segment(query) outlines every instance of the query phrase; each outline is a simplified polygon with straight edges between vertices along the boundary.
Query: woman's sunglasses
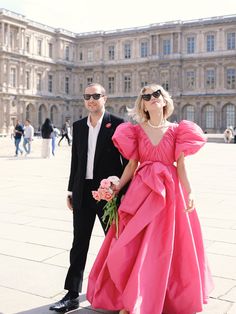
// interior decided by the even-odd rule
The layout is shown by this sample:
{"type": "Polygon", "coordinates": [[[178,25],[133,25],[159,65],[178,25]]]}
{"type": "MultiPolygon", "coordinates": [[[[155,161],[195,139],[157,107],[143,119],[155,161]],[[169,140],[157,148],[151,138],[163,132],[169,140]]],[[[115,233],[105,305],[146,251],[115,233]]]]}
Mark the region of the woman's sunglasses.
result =
{"type": "Polygon", "coordinates": [[[151,94],[143,94],[141,95],[143,100],[147,101],[151,101],[150,100],[152,96],[156,98],[159,98],[161,94],[161,90],[158,90],[156,91],[151,94]]]}
{"type": "Polygon", "coordinates": [[[93,93],[95,94],[83,94],[84,99],[86,100],[90,100],[91,96],[94,100],[99,100],[100,98],[104,96],[104,95],[97,93],[93,93]]]}

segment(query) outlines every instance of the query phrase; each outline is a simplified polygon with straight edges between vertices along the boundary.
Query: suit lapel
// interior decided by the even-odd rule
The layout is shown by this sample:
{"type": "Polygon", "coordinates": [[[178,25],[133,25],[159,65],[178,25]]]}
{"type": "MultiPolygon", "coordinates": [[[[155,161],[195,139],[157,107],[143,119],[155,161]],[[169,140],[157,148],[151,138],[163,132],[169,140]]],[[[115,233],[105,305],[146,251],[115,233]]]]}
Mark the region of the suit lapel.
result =
{"type": "Polygon", "coordinates": [[[109,136],[111,131],[110,129],[111,125],[111,121],[110,114],[106,112],[105,113],[102,122],[100,130],[98,136],[96,146],[94,161],[94,169],[96,169],[96,164],[103,149],[104,149],[104,145],[106,142],[107,137],[109,136]]]}
{"type": "Polygon", "coordinates": [[[89,129],[87,123],[87,119],[84,119],[81,129],[81,130],[78,131],[82,133],[78,135],[80,140],[79,142],[80,144],[79,151],[83,153],[79,154],[79,156],[84,157],[85,155],[87,159],[88,145],[88,135],[89,129]]]}

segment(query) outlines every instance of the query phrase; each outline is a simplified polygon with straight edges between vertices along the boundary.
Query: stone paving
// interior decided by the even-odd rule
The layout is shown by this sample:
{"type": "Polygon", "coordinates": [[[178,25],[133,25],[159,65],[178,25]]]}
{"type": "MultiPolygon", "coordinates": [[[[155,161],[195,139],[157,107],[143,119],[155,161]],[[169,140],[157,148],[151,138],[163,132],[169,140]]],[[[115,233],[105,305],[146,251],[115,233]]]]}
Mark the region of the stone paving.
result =
{"type": "MultiPolygon", "coordinates": [[[[50,159],[41,159],[40,155],[41,139],[36,138],[33,142],[33,153],[27,157],[14,157],[14,144],[10,138],[0,138],[0,261],[0,314],[52,314],[48,307],[64,295],[63,287],[68,265],[69,250],[72,242],[72,214],[66,207],[65,200],[70,162],[70,149],[65,141],[57,148],[56,156],[50,159]]],[[[208,304],[204,308],[203,314],[236,314],[236,198],[235,194],[236,180],[236,145],[208,143],[197,155],[188,158],[188,166],[190,170],[190,177],[195,190],[198,211],[202,225],[205,243],[211,269],[214,277],[215,287],[208,304]]],[[[103,235],[100,225],[96,223],[92,237],[86,269],[86,278],[103,239],[103,235]]],[[[95,311],[90,308],[85,296],[86,284],[85,280],[81,297],[80,309],[70,312],[83,314],[108,313],[103,311],[95,311]]]]}

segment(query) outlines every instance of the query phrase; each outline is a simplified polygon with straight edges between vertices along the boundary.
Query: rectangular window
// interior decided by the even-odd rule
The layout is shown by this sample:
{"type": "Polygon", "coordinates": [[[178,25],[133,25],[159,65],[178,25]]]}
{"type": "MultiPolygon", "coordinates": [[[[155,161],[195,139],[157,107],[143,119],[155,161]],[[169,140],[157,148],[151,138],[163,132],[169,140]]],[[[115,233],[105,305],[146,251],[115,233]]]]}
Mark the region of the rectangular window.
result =
{"type": "Polygon", "coordinates": [[[227,49],[230,50],[234,50],[236,46],[235,45],[235,33],[230,32],[232,33],[227,33],[227,49]]]}
{"type": "Polygon", "coordinates": [[[147,85],[148,85],[148,82],[146,81],[141,81],[141,88],[142,88],[147,85]]]}
{"type": "Polygon", "coordinates": [[[188,54],[195,53],[195,38],[193,37],[188,37],[187,40],[187,52],[188,54]]]}
{"type": "Polygon", "coordinates": [[[42,84],[41,80],[42,76],[39,72],[37,75],[37,80],[36,85],[37,91],[41,91],[42,89],[42,84]]]}
{"type": "Polygon", "coordinates": [[[129,75],[125,75],[124,78],[124,92],[127,93],[131,91],[131,77],[129,75]]]}
{"type": "Polygon", "coordinates": [[[87,85],[91,84],[93,82],[93,78],[91,77],[87,77],[87,85]]]}
{"type": "Polygon", "coordinates": [[[42,40],[40,39],[38,40],[37,41],[37,53],[40,57],[42,54],[42,40]]]}
{"type": "Polygon", "coordinates": [[[165,80],[162,84],[163,88],[168,91],[169,89],[169,84],[168,80],[165,80]]]}
{"type": "Polygon", "coordinates": [[[50,73],[48,76],[48,92],[52,93],[53,89],[53,77],[50,73]]]}
{"type": "Polygon", "coordinates": [[[69,61],[69,47],[67,44],[65,47],[65,60],[69,61]]]}
{"type": "Polygon", "coordinates": [[[187,71],[186,74],[186,87],[189,89],[193,89],[195,86],[195,72],[193,71],[187,71]]]}
{"type": "Polygon", "coordinates": [[[114,45],[112,45],[108,47],[108,59],[110,60],[114,60],[115,58],[115,49],[114,45]]]}
{"type": "Polygon", "coordinates": [[[206,48],[207,52],[213,52],[215,49],[215,36],[213,35],[207,35],[207,46],[206,48]]]}
{"type": "Polygon", "coordinates": [[[206,88],[210,89],[214,89],[215,87],[215,70],[213,69],[207,69],[206,72],[206,88]]]}
{"type": "Polygon", "coordinates": [[[26,89],[29,90],[30,88],[30,72],[28,71],[26,71],[26,89]]]}
{"type": "Polygon", "coordinates": [[[83,59],[83,53],[81,51],[79,54],[79,60],[82,61],[83,59]]]}
{"type": "Polygon", "coordinates": [[[113,76],[109,76],[111,77],[108,77],[108,90],[109,94],[114,94],[114,93],[115,87],[114,89],[115,85],[115,78],[113,76]]]}
{"type": "Polygon", "coordinates": [[[93,61],[93,49],[89,48],[91,49],[88,49],[88,61],[91,62],[93,61]]]}
{"type": "Polygon", "coordinates": [[[10,86],[12,87],[16,87],[16,68],[11,68],[10,71],[10,86]]]}
{"type": "Polygon", "coordinates": [[[65,80],[65,93],[68,94],[69,94],[69,77],[66,77],[65,80]]]}
{"type": "Polygon", "coordinates": [[[128,43],[127,42],[124,46],[124,58],[126,59],[130,59],[131,57],[131,45],[128,43]]]}
{"type": "Polygon", "coordinates": [[[169,39],[165,39],[167,40],[163,40],[163,54],[165,55],[169,55],[171,52],[171,43],[169,39]]]}
{"type": "Polygon", "coordinates": [[[49,58],[52,58],[53,56],[53,47],[52,43],[48,43],[48,54],[49,58]]]}
{"type": "Polygon", "coordinates": [[[148,56],[148,42],[141,42],[140,50],[141,50],[140,52],[141,58],[144,58],[148,56]]]}
{"type": "Polygon", "coordinates": [[[232,68],[231,69],[227,69],[227,88],[230,89],[235,89],[236,87],[235,81],[236,75],[236,70],[232,68]]]}

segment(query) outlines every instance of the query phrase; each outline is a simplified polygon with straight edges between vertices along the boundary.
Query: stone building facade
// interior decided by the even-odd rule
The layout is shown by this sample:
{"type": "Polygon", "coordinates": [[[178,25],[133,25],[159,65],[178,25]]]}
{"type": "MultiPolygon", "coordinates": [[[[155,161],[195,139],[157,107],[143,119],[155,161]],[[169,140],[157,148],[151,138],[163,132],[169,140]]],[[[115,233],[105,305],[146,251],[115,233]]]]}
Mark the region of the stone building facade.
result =
{"type": "Polygon", "coordinates": [[[153,24],[143,27],[100,32],[80,33],[76,34],[62,29],[56,29],[30,20],[23,16],[1,8],[0,13],[0,134],[8,133],[16,119],[22,120],[30,119],[35,129],[39,129],[46,117],[50,117],[55,125],[60,128],[67,117],[74,121],[86,115],[83,103],[82,94],[85,86],[91,82],[99,82],[106,87],[108,96],[107,109],[122,117],[127,115],[126,107],[132,107],[137,94],[141,87],[149,83],[156,82],[160,84],[169,91],[175,102],[175,111],[170,120],[177,121],[184,119],[195,121],[207,132],[222,132],[228,125],[236,126],[236,15],[207,18],[190,21],[177,21],[153,24]]]}

